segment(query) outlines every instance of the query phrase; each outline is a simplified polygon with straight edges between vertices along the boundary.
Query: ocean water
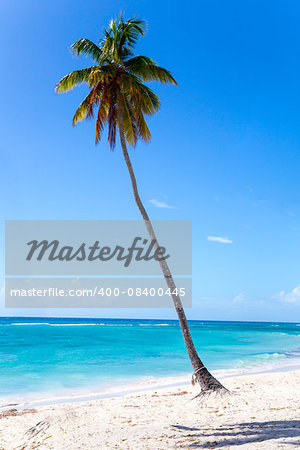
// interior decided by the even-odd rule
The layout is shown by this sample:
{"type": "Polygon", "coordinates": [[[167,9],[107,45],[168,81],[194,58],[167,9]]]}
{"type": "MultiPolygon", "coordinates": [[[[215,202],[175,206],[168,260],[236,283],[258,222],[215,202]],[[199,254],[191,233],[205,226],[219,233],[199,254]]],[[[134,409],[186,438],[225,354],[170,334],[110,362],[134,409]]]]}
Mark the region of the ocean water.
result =
{"type": "MultiPolygon", "coordinates": [[[[0,400],[25,399],[50,396],[57,397],[87,393],[104,392],[110,388],[143,382],[152,382],[167,377],[187,377],[192,371],[185,349],[179,326],[176,321],[161,320],[82,319],[40,318],[0,318],[0,400]]],[[[204,363],[212,370],[226,370],[261,371],[284,366],[299,366],[300,356],[300,324],[282,323],[263,323],[190,321],[190,329],[198,351],[204,363]]]]}

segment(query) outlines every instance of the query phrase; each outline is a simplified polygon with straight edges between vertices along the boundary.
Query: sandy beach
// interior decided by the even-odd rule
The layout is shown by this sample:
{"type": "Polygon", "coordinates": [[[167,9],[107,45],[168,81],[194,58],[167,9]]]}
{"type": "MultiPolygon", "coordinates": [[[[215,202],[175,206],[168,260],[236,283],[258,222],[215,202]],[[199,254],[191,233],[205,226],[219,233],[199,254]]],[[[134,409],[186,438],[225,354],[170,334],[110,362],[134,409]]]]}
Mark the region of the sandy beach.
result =
{"type": "Polygon", "coordinates": [[[118,397],[82,402],[59,404],[39,407],[22,413],[12,409],[0,416],[0,449],[14,449],[147,449],[196,448],[232,448],[259,449],[300,448],[300,419],[299,414],[300,392],[300,370],[285,372],[277,372],[239,376],[223,379],[225,385],[233,394],[224,398],[209,398],[204,402],[193,399],[199,388],[189,385],[143,391],[118,397]]]}

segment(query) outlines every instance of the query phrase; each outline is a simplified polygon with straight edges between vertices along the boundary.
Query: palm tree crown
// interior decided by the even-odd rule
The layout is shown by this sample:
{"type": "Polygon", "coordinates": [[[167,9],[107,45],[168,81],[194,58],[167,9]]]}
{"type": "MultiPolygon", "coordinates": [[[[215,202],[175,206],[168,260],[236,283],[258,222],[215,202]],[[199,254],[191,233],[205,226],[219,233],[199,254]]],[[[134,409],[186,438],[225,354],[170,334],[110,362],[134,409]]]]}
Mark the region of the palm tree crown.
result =
{"type": "Polygon", "coordinates": [[[56,93],[66,92],[83,83],[87,84],[90,90],[75,112],[73,119],[73,125],[85,118],[92,118],[97,108],[95,140],[97,144],[101,138],[104,126],[108,124],[108,140],[112,150],[115,145],[117,128],[120,128],[119,117],[120,109],[123,121],[122,127],[128,144],[135,145],[139,138],[147,142],[152,138],[145,120],[145,115],[152,115],[159,110],[160,102],[158,96],[143,82],[158,81],[165,84],[178,84],[169,71],[161,67],[151,58],[144,56],[134,56],[134,47],[139,37],[144,36],[146,23],[142,20],[133,17],[125,21],[121,14],[119,21],[113,20],[109,23],[109,28],[104,30],[104,37],[97,45],[89,40],[83,38],[74,43],[71,48],[77,56],[83,54],[90,57],[95,64],[87,68],[76,70],[63,77],[56,86],[56,93]]]}

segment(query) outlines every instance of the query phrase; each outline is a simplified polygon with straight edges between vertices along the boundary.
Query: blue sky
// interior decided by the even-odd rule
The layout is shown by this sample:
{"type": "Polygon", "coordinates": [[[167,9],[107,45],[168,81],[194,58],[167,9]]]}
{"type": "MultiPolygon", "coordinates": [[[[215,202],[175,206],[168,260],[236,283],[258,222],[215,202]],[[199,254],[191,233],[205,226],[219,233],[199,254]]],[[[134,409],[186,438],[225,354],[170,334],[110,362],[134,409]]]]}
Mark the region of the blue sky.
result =
{"type": "MultiPolygon", "coordinates": [[[[160,113],[148,121],[153,139],[149,145],[140,144],[130,152],[144,202],[152,219],[193,219],[193,260],[194,306],[187,316],[195,319],[297,321],[300,311],[300,200],[300,87],[300,32],[299,28],[300,4],[296,1],[192,1],[185,4],[168,1],[102,1],[54,0],[50,2],[13,0],[0,5],[0,33],[2,43],[0,81],[1,108],[0,113],[1,152],[0,177],[1,206],[0,210],[2,227],[5,219],[138,219],[139,215],[133,200],[128,175],[119,147],[111,154],[105,137],[98,146],[94,146],[94,123],[83,122],[74,129],[71,125],[72,114],[86,92],[85,86],[64,95],[55,95],[54,86],[63,75],[72,70],[90,64],[86,58],[76,59],[67,48],[76,40],[84,36],[97,42],[108,21],[122,10],[126,16],[137,15],[148,20],[148,35],[138,44],[137,53],[151,56],[161,65],[172,71],[179,84],[177,88],[151,84],[163,101],[160,113]],[[232,244],[209,240],[208,236],[228,239],[232,244]]],[[[120,310],[116,311],[85,311],[84,315],[135,317],[175,317],[173,311],[120,310]]],[[[25,313],[2,309],[2,315],[25,313]]],[[[0,277],[4,274],[4,257],[1,258],[0,277]]],[[[82,315],[84,311],[70,311],[68,315],[82,315]]],[[[2,255],[4,250],[2,231],[2,255]]]]}

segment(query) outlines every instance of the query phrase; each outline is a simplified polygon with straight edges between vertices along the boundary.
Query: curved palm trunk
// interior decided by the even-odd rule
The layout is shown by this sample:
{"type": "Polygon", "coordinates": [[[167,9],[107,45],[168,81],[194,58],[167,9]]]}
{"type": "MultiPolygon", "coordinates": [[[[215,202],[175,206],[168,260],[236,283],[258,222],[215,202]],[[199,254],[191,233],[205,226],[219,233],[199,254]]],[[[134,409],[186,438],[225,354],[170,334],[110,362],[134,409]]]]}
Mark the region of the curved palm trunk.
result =
{"type": "MultiPolygon", "coordinates": [[[[185,344],[194,372],[193,379],[195,377],[199,384],[202,391],[209,391],[226,390],[218,380],[216,380],[206,368],[199,357],[194,345],[190,332],[186,316],[179,295],[173,294],[173,292],[177,292],[176,286],[166,260],[160,259],[159,263],[164,277],[168,287],[172,293],[172,300],[173,298],[174,305],[179,321],[185,344]]],[[[154,243],[154,248],[160,247],[159,245],[153,228],[148,215],[139,196],[136,179],[134,173],[127,149],[126,141],[124,132],[122,112],[122,105],[120,99],[120,93],[118,93],[118,116],[120,139],[124,157],[129,173],[130,177],[135,201],[145,223],[150,238],[154,243]]]]}

